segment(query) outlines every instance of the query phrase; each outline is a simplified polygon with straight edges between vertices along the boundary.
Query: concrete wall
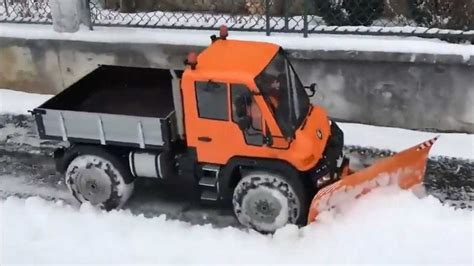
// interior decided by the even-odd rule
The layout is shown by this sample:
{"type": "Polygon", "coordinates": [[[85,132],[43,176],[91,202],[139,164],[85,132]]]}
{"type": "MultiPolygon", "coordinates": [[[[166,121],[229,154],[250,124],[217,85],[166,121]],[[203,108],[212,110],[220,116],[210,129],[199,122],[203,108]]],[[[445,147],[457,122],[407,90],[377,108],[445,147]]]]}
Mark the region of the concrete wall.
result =
{"type": "Polygon", "coordinates": [[[461,131],[474,132],[474,66],[457,65],[396,62],[382,62],[339,60],[299,60],[296,68],[305,74],[301,79],[307,83],[311,80],[316,80],[323,97],[319,100],[330,112],[331,116],[350,121],[358,121],[375,125],[396,126],[417,129],[434,129],[450,131],[461,131]]]}
{"type": "MultiPolygon", "coordinates": [[[[474,133],[474,58],[467,60],[454,56],[448,56],[361,52],[289,51],[296,67],[304,83],[318,82],[319,88],[318,97],[314,97],[313,102],[320,103],[329,109],[330,115],[340,120],[417,129],[435,129],[445,131],[458,131],[474,133]]],[[[200,51],[203,47],[148,44],[112,43],[101,43],[58,40],[30,40],[14,38],[0,38],[0,87],[40,93],[57,93],[96,68],[98,64],[108,64],[165,68],[182,68],[185,55],[191,50],[200,51]]]]}
{"type": "Polygon", "coordinates": [[[61,91],[94,69],[100,64],[153,67],[158,68],[172,68],[183,69],[183,61],[190,50],[200,51],[201,47],[145,44],[100,43],[50,40],[37,40],[0,37],[0,87],[14,89],[23,91],[50,94],[55,94],[61,91]]]}

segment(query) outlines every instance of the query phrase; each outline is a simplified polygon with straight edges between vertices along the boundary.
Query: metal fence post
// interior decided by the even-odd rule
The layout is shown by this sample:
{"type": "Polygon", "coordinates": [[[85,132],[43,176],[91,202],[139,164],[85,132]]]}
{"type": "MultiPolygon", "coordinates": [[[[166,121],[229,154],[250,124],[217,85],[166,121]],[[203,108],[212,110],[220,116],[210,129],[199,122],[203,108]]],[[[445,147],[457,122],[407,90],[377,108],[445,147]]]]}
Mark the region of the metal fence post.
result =
{"type": "Polygon", "coordinates": [[[289,30],[289,4],[288,0],[284,0],[284,21],[285,25],[284,26],[284,30],[287,31],[289,30]]]}
{"type": "Polygon", "coordinates": [[[93,31],[93,22],[91,9],[91,5],[90,0],[84,0],[86,6],[85,7],[85,14],[86,24],[88,24],[89,30],[93,31]]]}
{"type": "Polygon", "coordinates": [[[308,17],[308,0],[304,0],[304,5],[303,22],[303,33],[305,38],[309,37],[308,36],[308,22],[309,24],[308,17]]]}
{"type": "Polygon", "coordinates": [[[6,14],[8,17],[10,16],[8,8],[7,0],[3,0],[5,8],[6,14]]]}
{"type": "Polygon", "coordinates": [[[270,0],[265,0],[265,9],[266,25],[266,35],[269,36],[271,31],[270,28],[270,0]]]}

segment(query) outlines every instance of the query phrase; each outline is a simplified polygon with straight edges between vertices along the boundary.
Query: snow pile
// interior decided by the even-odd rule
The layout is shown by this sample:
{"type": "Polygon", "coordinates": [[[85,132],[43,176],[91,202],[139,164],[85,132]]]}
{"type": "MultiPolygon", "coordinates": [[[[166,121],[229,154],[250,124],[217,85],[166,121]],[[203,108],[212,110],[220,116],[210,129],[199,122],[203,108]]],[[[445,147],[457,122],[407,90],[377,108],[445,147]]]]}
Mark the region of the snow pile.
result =
{"type": "Polygon", "coordinates": [[[371,147],[381,149],[387,149],[398,152],[438,136],[441,136],[433,146],[430,152],[430,156],[444,156],[461,158],[474,160],[474,134],[450,133],[436,133],[419,131],[388,127],[383,127],[351,123],[339,123],[340,127],[344,133],[344,140],[346,145],[355,145],[365,147],[371,147]]]}
{"type": "Polygon", "coordinates": [[[163,217],[148,219],[141,216],[134,216],[126,211],[102,212],[85,205],[78,210],[60,203],[47,202],[37,198],[22,199],[10,198],[0,204],[3,242],[1,263],[180,263],[263,263],[267,264],[284,263],[288,264],[295,263],[379,263],[470,264],[473,259],[473,213],[465,210],[456,210],[442,206],[433,198],[417,199],[411,192],[399,191],[391,187],[377,190],[355,202],[345,204],[341,213],[325,213],[318,222],[301,229],[290,225],[276,232],[273,236],[244,231],[233,228],[215,229],[210,226],[195,226],[182,222],[167,220],[163,217]]]}
{"type": "Polygon", "coordinates": [[[28,110],[32,110],[40,105],[52,97],[51,95],[34,94],[22,92],[3,89],[0,89],[0,113],[21,114],[27,114],[28,110]]]}

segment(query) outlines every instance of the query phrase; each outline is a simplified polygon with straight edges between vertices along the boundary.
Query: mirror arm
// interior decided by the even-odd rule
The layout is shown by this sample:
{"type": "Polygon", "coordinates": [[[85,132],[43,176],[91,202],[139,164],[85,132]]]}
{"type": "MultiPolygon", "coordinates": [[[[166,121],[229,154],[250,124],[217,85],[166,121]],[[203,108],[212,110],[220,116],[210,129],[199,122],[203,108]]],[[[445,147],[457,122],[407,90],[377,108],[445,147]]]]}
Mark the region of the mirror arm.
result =
{"type": "Polygon", "coordinates": [[[265,128],[264,143],[265,145],[271,147],[273,144],[273,138],[271,134],[270,130],[267,123],[265,121],[265,128]]]}
{"type": "Polygon", "coordinates": [[[313,97],[316,93],[316,88],[317,84],[316,83],[312,83],[312,84],[308,86],[304,86],[305,91],[306,90],[309,90],[310,92],[311,93],[307,93],[309,97],[313,97]]]}

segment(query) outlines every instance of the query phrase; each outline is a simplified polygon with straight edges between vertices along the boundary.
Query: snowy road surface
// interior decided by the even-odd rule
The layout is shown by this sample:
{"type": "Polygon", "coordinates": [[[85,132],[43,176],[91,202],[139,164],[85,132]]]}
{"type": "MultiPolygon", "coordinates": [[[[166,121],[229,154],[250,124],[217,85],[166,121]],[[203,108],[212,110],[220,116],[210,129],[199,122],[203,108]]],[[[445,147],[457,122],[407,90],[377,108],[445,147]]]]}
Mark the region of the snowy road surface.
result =
{"type": "Polygon", "coordinates": [[[167,221],[164,217],[146,218],[123,211],[106,213],[84,206],[79,210],[57,203],[48,202],[37,198],[20,199],[10,198],[0,204],[3,233],[3,263],[181,263],[263,263],[269,265],[279,263],[291,264],[298,263],[368,263],[385,264],[389,263],[444,264],[463,264],[468,265],[472,263],[473,212],[465,210],[455,210],[440,206],[438,201],[433,198],[417,199],[412,193],[391,188],[384,188],[362,198],[356,203],[347,204],[342,212],[327,214],[318,222],[302,229],[288,226],[278,231],[272,236],[231,228],[215,229],[208,225],[201,226],[175,221],[167,221]]]}
{"type": "MultiPolygon", "coordinates": [[[[293,263],[438,263],[473,264],[473,211],[457,209],[441,204],[439,200],[472,206],[474,199],[474,148],[474,136],[465,134],[444,134],[433,150],[427,171],[426,184],[431,196],[420,201],[410,193],[384,189],[345,206],[343,212],[327,214],[316,224],[300,229],[289,226],[269,237],[239,229],[231,211],[225,208],[202,206],[194,202],[192,193],[175,192],[184,188],[163,188],[144,180],[138,184],[138,192],[126,207],[126,211],[103,213],[84,206],[69,205],[71,201],[60,176],[55,172],[53,162],[48,155],[57,143],[39,142],[33,129],[32,118],[21,115],[38,105],[49,97],[0,90],[0,113],[13,113],[14,115],[0,114],[0,197],[0,222],[2,238],[0,253],[0,264],[25,262],[46,263],[116,263],[180,263],[293,263]],[[60,199],[63,204],[32,197],[37,195],[47,199],[60,199]],[[461,158],[438,157],[453,156],[461,158]]],[[[375,148],[397,151],[432,137],[437,134],[342,123],[342,128],[346,132],[347,144],[374,148],[347,147],[346,152],[355,155],[356,163],[365,164],[381,156],[388,156],[390,151],[375,148]]]]}

